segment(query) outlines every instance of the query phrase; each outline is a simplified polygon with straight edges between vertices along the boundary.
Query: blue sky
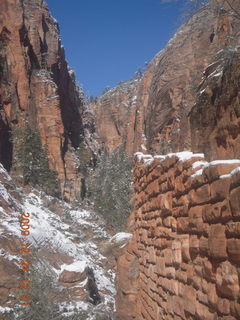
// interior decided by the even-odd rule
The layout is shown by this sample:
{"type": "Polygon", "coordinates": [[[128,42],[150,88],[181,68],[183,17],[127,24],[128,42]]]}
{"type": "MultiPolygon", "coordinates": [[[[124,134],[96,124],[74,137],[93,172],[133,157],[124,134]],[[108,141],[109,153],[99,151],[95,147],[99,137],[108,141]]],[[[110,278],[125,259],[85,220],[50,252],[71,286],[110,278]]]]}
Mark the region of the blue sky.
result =
{"type": "Polygon", "coordinates": [[[178,26],[180,25],[184,0],[174,1],[162,0],[46,0],[52,15],[59,21],[63,45],[65,46],[66,57],[71,67],[76,73],[77,81],[83,85],[84,90],[87,95],[98,95],[108,86],[115,86],[118,82],[130,79],[134,74],[138,67],[143,67],[145,61],[150,61],[158,51],[162,49],[166,43],[173,35],[178,26]]]}

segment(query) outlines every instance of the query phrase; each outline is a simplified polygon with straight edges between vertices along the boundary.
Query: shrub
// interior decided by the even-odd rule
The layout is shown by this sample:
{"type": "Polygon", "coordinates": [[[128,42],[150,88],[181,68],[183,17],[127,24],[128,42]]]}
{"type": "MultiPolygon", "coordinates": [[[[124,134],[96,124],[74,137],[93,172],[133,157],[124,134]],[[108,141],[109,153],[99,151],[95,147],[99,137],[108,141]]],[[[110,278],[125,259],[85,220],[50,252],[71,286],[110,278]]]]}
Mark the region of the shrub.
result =
{"type": "Polygon", "coordinates": [[[169,141],[168,143],[165,137],[162,137],[160,145],[160,153],[164,155],[166,155],[168,153],[172,152],[171,144],[169,141]]]}
{"type": "Polygon", "coordinates": [[[79,165],[80,171],[82,174],[85,179],[87,177],[89,168],[93,165],[93,155],[90,149],[87,144],[83,141],[82,141],[77,149],[77,154],[79,161],[79,165]]]}
{"type": "Polygon", "coordinates": [[[41,141],[40,135],[38,131],[34,131],[29,127],[31,126],[27,126],[23,128],[15,128],[12,132],[12,137],[14,148],[14,165],[23,175],[24,184],[29,184],[35,187],[39,187],[45,192],[52,195],[59,195],[59,189],[57,177],[57,173],[49,168],[48,156],[46,148],[42,146],[41,141]]]}
{"type": "Polygon", "coordinates": [[[70,303],[70,298],[67,296],[65,291],[60,289],[57,283],[57,279],[47,262],[39,258],[37,250],[34,250],[30,257],[31,265],[30,270],[27,277],[30,281],[30,289],[26,290],[27,289],[21,289],[18,295],[27,295],[31,297],[31,302],[29,307],[21,307],[18,305],[15,306],[13,311],[11,314],[11,320],[44,320],[42,319],[51,320],[84,320],[88,317],[85,311],[72,310],[74,311],[70,316],[67,311],[67,307],[65,311],[61,309],[59,303],[62,301],[66,301],[70,303]]]}
{"type": "Polygon", "coordinates": [[[121,146],[110,155],[105,148],[98,161],[91,183],[91,195],[94,205],[94,210],[104,218],[111,225],[118,230],[122,230],[125,225],[131,209],[130,204],[131,182],[131,167],[132,167],[130,159],[125,152],[123,146],[121,146]]]}

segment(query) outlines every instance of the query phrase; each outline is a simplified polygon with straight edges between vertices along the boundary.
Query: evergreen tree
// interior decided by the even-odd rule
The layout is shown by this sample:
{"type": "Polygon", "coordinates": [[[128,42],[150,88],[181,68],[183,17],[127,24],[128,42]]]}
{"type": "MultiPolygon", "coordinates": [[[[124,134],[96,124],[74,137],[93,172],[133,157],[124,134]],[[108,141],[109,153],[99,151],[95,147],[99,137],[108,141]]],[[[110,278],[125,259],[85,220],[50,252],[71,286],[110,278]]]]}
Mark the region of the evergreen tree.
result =
{"type": "Polygon", "coordinates": [[[95,211],[104,217],[106,221],[119,230],[124,227],[131,210],[130,204],[131,182],[131,163],[130,159],[125,152],[123,146],[121,146],[110,155],[105,148],[100,157],[92,179],[91,192],[95,211]]]}
{"type": "Polygon", "coordinates": [[[12,133],[13,137],[14,151],[14,156],[15,166],[22,172],[24,184],[29,184],[35,187],[39,187],[48,194],[57,195],[59,194],[59,190],[57,177],[57,173],[49,168],[47,149],[42,146],[40,134],[37,130],[33,131],[30,127],[31,126],[27,126],[23,128],[18,128],[14,129],[12,133]]]}
{"type": "Polygon", "coordinates": [[[72,315],[65,314],[61,308],[59,302],[64,300],[70,302],[68,298],[66,298],[66,291],[62,290],[59,286],[56,278],[48,263],[44,260],[38,257],[38,253],[35,249],[31,255],[31,263],[30,270],[26,279],[31,281],[24,283],[30,287],[26,289],[21,288],[18,293],[19,297],[27,295],[30,297],[30,305],[26,307],[20,307],[20,303],[15,305],[10,315],[10,320],[44,320],[42,319],[51,320],[85,320],[87,316],[86,312],[74,310],[72,315]]]}

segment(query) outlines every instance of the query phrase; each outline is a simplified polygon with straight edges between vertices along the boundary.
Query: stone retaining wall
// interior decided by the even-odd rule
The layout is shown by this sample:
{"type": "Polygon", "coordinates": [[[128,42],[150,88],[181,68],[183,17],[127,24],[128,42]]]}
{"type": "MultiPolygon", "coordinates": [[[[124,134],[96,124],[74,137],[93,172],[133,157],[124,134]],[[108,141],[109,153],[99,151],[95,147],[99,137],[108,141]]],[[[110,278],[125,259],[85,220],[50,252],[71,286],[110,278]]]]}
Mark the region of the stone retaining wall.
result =
{"type": "Polygon", "coordinates": [[[138,153],[134,173],[134,208],[129,221],[129,229],[133,234],[133,238],[118,261],[117,280],[117,319],[126,320],[134,319],[143,320],[174,319],[229,320],[240,319],[240,289],[239,285],[240,269],[240,160],[231,160],[206,162],[202,154],[193,154],[189,152],[184,152],[163,157],[152,157],[138,153]]]}

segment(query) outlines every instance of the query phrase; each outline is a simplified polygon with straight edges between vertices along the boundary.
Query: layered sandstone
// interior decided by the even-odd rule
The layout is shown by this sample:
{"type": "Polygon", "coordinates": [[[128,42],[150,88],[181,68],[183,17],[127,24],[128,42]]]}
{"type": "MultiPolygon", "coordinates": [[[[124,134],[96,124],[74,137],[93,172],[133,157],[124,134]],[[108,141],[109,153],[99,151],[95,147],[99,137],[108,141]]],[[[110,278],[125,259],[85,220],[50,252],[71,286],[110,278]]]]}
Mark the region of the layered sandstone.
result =
{"type": "Polygon", "coordinates": [[[240,76],[240,48],[239,46],[228,47],[219,53],[219,59],[212,63],[205,71],[203,80],[199,88],[199,92],[197,97],[197,101],[190,114],[191,133],[192,141],[192,150],[202,152],[206,154],[207,158],[212,160],[219,159],[240,158],[240,105],[239,101],[240,95],[240,84],[238,80],[240,76]]]}
{"type": "MultiPolygon", "coordinates": [[[[195,103],[199,85],[204,71],[210,63],[219,58],[214,57],[219,50],[227,47],[236,46],[239,42],[239,19],[232,11],[226,1],[218,1],[212,0],[209,5],[203,8],[181,27],[162,51],[157,54],[147,67],[142,78],[137,86],[126,82],[128,90],[123,91],[120,85],[112,89],[109,94],[105,94],[99,98],[94,108],[96,115],[97,130],[102,141],[112,150],[121,144],[125,142],[127,152],[131,154],[137,151],[146,151],[155,154],[182,151],[191,147],[191,133],[188,115],[195,103]],[[131,102],[134,96],[134,103],[131,102]]],[[[232,2],[237,10],[239,5],[232,2]]]]}
{"type": "Polygon", "coordinates": [[[124,254],[118,259],[117,278],[117,319],[126,320],[134,319],[143,320],[183,320],[187,319],[202,320],[227,319],[236,320],[240,318],[240,289],[239,285],[240,273],[240,214],[240,160],[233,160],[206,162],[202,154],[193,154],[189,152],[183,152],[162,157],[158,156],[154,157],[138,154],[134,172],[134,208],[129,220],[129,228],[133,235],[131,242],[126,248],[124,254]]]}
{"type": "Polygon", "coordinates": [[[116,87],[109,90],[103,94],[94,102],[90,103],[90,106],[94,112],[96,121],[96,127],[99,137],[99,142],[108,148],[111,153],[112,151],[121,145],[125,145],[126,151],[131,155],[139,146],[136,132],[137,128],[138,106],[137,97],[141,76],[137,75],[136,77],[129,81],[119,83],[116,87]]]}
{"type": "Polygon", "coordinates": [[[24,126],[27,122],[33,128],[37,127],[41,133],[42,142],[48,148],[50,167],[57,171],[60,182],[62,194],[67,199],[78,197],[81,191],[81,179],[73,149],[77,148],[84,136],[84,132],[81,117],[82,99],[74,78],[74,74],[68,67],[64,54],[64,49],[61,45],[58,24],[52,17],[45,2],[40,0],[1,0],[0,5],[0,111],[0,160],[9,171],[12,164],[12,151],[13,147],[10,138],[10,130],[17,126],[24,126]]]}

